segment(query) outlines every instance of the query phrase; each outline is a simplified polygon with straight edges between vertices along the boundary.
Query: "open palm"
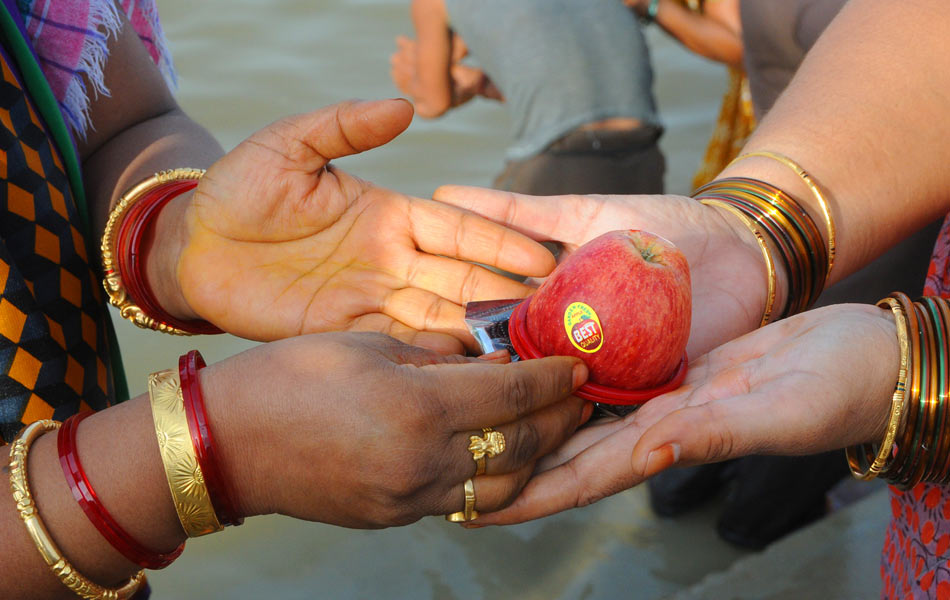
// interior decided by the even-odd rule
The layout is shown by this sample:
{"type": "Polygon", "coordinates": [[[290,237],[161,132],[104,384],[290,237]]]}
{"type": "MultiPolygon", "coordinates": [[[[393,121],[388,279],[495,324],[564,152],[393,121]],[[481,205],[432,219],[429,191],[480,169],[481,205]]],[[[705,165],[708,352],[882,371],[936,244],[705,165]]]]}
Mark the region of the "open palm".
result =
{"type": "Polygon", "coordinates": [[[688,353],[697,357],[713,348],[758,327],[766,303],[767,274],[757,242],[740,222],[692,199],[678,196],[632,196],[574,195],[539,197],[461,186],[443,186],[435,191],[434,199],[470,210],[522,232],[538,241],[558,241],[564,245],[564,256],[588,241],[608,231],[620,229],[640,229],[649,231],[669,239],[684,253],[690,265],[693,299],[692,323],[688,353]]]}
{"type": "Polygon", "coordinates": [[[413,115],[409,103],[399,100],[362,103],[348,102],[277,122],[252,136],[210,168],[197,188],[187,212],[188,237],[177,268],[183,295],[196,314],[231,333],[256,340],[273,340],[303,333],[333,330],[373,330],[445,352],[459,352],[472,341],[464,326],[462,305],[469,300],[522,296],[531,291],[528,287],[466,261],[475,261],[526,275],[545,275],[553,266],[553,257],[541,246],[522,235],[458,208],[385,190],[328,165],[331,159],[364,151],[386,143],[407,127],[413,115]]]}
{"type": "Polygon", "coordinates": [[[501,512],[480,517],[479,521],[488,524],[511,524],[586,505],[629,488],[671,465],[688,465],[722,461],[753,454],[806,455],[882,439],[900,361],[894,322],[889,311],[866,305],[838,305],[812,310],[757,330],[716,349],[694,362],[681,389],[653,399],[625,419],[606,422],[578,431],[567,443],[539,463],[537,473],[514,504],[501,512]]]}

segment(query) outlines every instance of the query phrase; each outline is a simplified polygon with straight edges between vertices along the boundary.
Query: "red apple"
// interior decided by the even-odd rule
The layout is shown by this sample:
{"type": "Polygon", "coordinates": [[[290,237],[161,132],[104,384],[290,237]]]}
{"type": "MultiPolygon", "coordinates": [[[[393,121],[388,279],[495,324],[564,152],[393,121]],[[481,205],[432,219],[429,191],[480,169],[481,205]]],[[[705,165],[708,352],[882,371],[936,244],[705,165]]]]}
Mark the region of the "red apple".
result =
{"type": "Polygon", "coordinates": [[[691,295],[688,264],[682,253],[669,241],[646,231],[621,230],[606,233],[583,245],[559,265],[516,316],[524,319],[522,330],[541,355],[571,355],[583,359],[590,369],[590,381],[605,386],[627,390],[640,390],[653,388],[667,384],[682,365],[690,329],[691,295]]]}

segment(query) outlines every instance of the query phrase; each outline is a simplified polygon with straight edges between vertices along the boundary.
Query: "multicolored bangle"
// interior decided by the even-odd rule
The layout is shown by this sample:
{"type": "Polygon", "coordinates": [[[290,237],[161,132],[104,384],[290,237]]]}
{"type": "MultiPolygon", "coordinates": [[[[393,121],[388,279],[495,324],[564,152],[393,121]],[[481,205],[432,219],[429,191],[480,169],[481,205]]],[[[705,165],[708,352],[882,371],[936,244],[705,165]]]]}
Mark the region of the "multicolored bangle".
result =
{"type": "Polygon", "coordinates": [[[23,521],[32,540],[41,554],[44,561],[65,586],[76,595],[89,600],[126,600],[132,598],[146,581],[144,571],[140,571],[121,587],[116,589],[106,588],[91,581],[78,572],[62,555],[45,526],[38,513],[29,488],[27,469],[29,449],[34,441],[44,433],[58,429],[61,423],[49,420],[39,420],[23,429],[11,445],[10,452],[10,484],[19,515],[23,521]]]}
{"type": "Polygon", "coordinates": [[[644,17],[644,21],[648,24],[655,22],[658,14],[660,0],[650,0],[644,17]]]}
{"type": "Polygon", "coordinates": [[[836,229],[834,220],[831,212],[830,205],[818,183],[813,179],[803,167],[793,160],[782,154],[770,151],[754,151],[741,154],[732,160],[727,167],[745,159],[753,157],[761,157],[770,159],[780,163],[789,168],[799,176],[814,196],[821,210],[826,222],[828,242],[828,251],[827,274],[830,274],[833,267],[836,255],[836,229]]]}
{"type": "Polygon", "coordinates": [[[750,219],[766,233],[779,253],[779,257],[787,275],[788,291],[784,306],[776,318],[783,318],[804,311],[814,303],[823,290],[827,276],[828,255],[819,231],[813,220],[795,200],[783,191],[763,181],[741,177],[733,177],[713,181],[694,191],[693,198],[702,201],[713,200],[732,207],[750,219]]]}
{"type": "Polygon", "coordinates": [[[235,505],[233,492],[228,479],[222,471],[216,452],[212,430],[208,419],[200,386],[198,371],[207,365],[198,350],[192,350],[179,358],[179,374],[186,418],[198,465],[201,469],[211,502],[220,523],[226,526],[243,524],[243,519],[239,515],[235,505]]]}
{"type": "Polygon", "coordinates": [[[156,552],[145,547],[124,530],[101,503],[86,474],[79,458],[76,441],[78,426],[86,418],[94,414],[91,410],[74,415],[67,419],[59,431],[57,443],[61,466],[65,477],[75,499],[90,521],[107,541],[120,553],[132,562],[146,569],[162,569],[171,564],[184,550],[184,543],[170,553],[156,552]]]}
{"type": "Polygon", "coordinates": [[[118,308],[122,316],[140,327],[177,335],[213,334],[222,333],[220,329],[203,320],[184,321],[177,319],[162,309],[147,281],[142,247],[146,234],[163,207],[175,197],[196,187],[204,171],[196,169],[173,169],[158,173],[134,186],[122,196],[109,216],[101,245],[104,274],[103,284],[112,304],[118,308]]]}
{"type": "Polygon", "coordinates": [[[906,317],[901,305],[895,298],[885,298],[878,302],[878,306],[888,306],[893,313],[897,327],[897,334],[900,351],[900,365],[897,382],[892,397],[889,417],[882,443],[876,448],[871,444],[848,447],[845,452],[853,477],[866,481],[877,477],[893,454],[894,443],[901,420],[904,415],[908,373],[911,359],[906,317]]]}
{"type": "Polygon", "coordinates": [[[718,207],[736,216],[754,235],[760,247],[765,262],[768,280],[767,299],[759,327],[764,326],[770,322],[776,297],[777,281],[777,276],[774,261],[764,236],[756,226],[754,222],[740,210],[728,203],[717,199],[708,198],[699,201],[704,205],[718,207]]]}
{"type": "Polygon", "coordinates": [[[878,302],[879,306],[889,306],[894,314],[901,354],[901,364],[884,439],[879,447],[869,444],[847,448],[847,456],[853,475],[866,481],[878,475],[900,489],[910,489],[922,482],[950,484],[950,434],[947,430],[950,419],[948,368],[950,364],[950,304],[947,299],[927,296],[914,303],[907,295],[896,292],[878,302]]]}

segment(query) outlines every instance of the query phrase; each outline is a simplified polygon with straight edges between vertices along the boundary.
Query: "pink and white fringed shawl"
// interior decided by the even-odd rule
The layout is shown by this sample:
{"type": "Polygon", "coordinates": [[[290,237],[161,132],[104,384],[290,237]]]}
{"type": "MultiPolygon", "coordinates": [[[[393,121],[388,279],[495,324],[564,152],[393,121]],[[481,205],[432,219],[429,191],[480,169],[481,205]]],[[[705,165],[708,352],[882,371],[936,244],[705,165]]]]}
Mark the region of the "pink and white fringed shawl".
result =
{"type": "Polygon", "coordinates": [[[171,87],[175,86],[175,75],[173,65],[159,21],[155,0],[17,0],[17,6],[38,57],[40,65],[51,87],[66,121],[76,134],[83,138],[90,125],[88,114],[91,94],[108,94],[103,77],[103,69],[108,53],[108,40],[121,29],[124,13],[171,87]]]}

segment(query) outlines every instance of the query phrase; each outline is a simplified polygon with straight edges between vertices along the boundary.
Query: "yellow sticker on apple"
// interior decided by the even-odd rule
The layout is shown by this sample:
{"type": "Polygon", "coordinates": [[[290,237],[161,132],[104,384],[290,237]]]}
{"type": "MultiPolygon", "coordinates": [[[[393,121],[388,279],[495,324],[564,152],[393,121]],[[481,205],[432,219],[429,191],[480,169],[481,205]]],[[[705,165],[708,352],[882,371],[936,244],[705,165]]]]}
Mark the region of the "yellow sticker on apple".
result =
{"type": "Polygon", "coordinates": [[[585,353],[595,353],[602,347],[604,338],[602,328],[596,312],[587,304],[580,302],[574,302],[569,305],[564,314],[564,324],[567,335],[573,346],[585,353]]]}

